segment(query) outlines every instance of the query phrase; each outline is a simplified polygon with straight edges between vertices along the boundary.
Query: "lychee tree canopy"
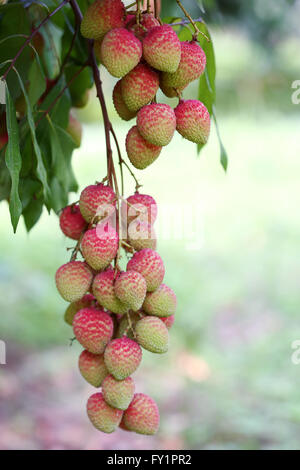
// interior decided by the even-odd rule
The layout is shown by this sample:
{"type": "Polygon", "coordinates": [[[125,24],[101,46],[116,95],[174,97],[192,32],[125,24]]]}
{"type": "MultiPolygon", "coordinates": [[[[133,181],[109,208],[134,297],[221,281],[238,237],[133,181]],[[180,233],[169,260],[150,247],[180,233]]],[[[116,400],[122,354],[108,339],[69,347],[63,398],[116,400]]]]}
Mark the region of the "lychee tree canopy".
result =
{"type": "MultiPolygon", "coordinates": [[[[48,210],[57,212],[67,205],[69,193],[77,191],[77,184],[72,170],[71,159],[76,143],[67,131],[70,109],[83,98],[87,90],[93,86],[93,71],[91,65],[91,42],[82,37],[79,30],[79,21],[74,4],[84,13],[91,1],[83,0],[72,1],[68,0],[61,1],[43,0],[43,2],[19,0],[0,0],[0,29],[0,104],[0,134],[7,132],[9,141],[0,149],[0,200],[8,200],[12,224],[15,232],[22,214],[28,231],[37,223],[44,205],[48,210]]],[[[199,35],[198,39],[207,56],[207,66],[205,74],[199,79],[199,98],[207,107],[212,116],[215,117],[215,62],[212,42],[199,35]]],[[[192,38],[193,31],[190,25],[184,22],[174,28],[181,40],[187,40],[192,38]]],[[[168,6],[172,0],[164,0],[162,21],[166,23],[183,22],[180,18],[167,16],[168,6]]],[[[196,22],[199,30],[210,36],[206,26],[200,19],[196,22]]],[[[221,143],[221,162],[225,169],[227,165],[227,156],[221,143]]],[[[199,18],[202,13],[198,6],[199,18]]]]}

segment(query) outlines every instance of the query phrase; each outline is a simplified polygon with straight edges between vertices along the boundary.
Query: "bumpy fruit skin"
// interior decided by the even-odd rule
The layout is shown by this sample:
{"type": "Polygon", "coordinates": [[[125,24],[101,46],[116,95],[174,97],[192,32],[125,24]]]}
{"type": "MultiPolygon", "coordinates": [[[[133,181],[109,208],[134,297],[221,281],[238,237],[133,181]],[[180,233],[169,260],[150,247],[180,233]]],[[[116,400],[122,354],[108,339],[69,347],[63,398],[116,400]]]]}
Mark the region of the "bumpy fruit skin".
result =
{"type": "Polygon", "coordinates": [[[91,294],[86,294],[79,300],[75,302],[72,302],[67,308],[65,312],[64,318],[65,322],[72,326],[74,317],[79,310],[86,307],[91,307],[96,300],[94,296],[91,294]]]}
{"type": "Polygon", "coordinates": [[[90,352],[94,354],[102,354],[104,351],[106,346],[112,338],[113,332],[113,322],[110,316],[102,310],[98,310],[94,308],[85,308],[78,311],[73,320],[73,328],[74,334],[79,343],[90,352]]]}
{"type": "Polygon", "coordinates": [[[106,433],[110,433],[114,432],[119,425],[121,421],[123,415],[123,411],[110,407],[105,401],[102,393],[95,393],[88,399],[87,406],[87,413],[90,420],[94,427],[101,431],[106,433]]]}
{"type": "Polygon", "coordinates": [[[142,47],[141,42],[137,39],[133,33],[123,28],[118,28],[110,31],[106,34],[101,45],[101,57],[103,65],[106,67],[110,74],[115,77],[120,78],[124,76],[134,68],[140,61],[142,54],[142,47]]]}
{"type": "Polygon", "coordinates": [[[170,87],[165,86],[162,82],[162,79],[160,79],[160,87],[163,92],[166,96],[170,98],[177,97],[181,94],[186,87],[177,88],[177,89],[170,87]]]}
{"type": "Polygon", "coordinates": [[[128,109],[133,112],[137,112],[140,108],[148,103],[153,99],[157,92],[159,87],[159,77],[157,73],[146,64],[140,63],[124,77],[121,82],[122,94],[124,101],[128,109]]]}
{"type": "Polygon", "coordinates": [[[86,38],[99,40],[109,31],[114,28],[122,27],[124,23],[124,15],[125,13],[124,6],[121,0],[97,0],[92,4],[90,5],[84,15],[81,25],[81,34],[86,38]]]}
{"type": "Polygon", "coordinates": [[[146,281],[147,285],[147,291],[152,292],[156,290],[161,284],[164,278],[165,273],[165,269],[163,261],[159,254],[155,251],[151,249],[144,249],[134,254],[130,261],[128,262],[127,267],[127,271],[133,270],[142,274],[146,281]]]}
{"type": "Polygon", "coordinates": [[[129,110],[124,101],[122,94],[122,85],[121,83],[123,79],[117,82],[113,90],[113,96],[112,94],[114,106],[118,114],[123,120],[128,121],[132,119],[132,118],[136,116],[136,112],[133,112],[129,110]]]}
{"type": "Polygon", "coordinates": [[[176,129],[186,139],[198,144],[205,145],[207,142],[210,132],[210,116],[208,111],[204,104],[197,100],[182,100],[175,109],[176,121],[176,129]]]}
{"type": "Polygon", "coordinates": [[[136,193],[128,197],[122,205],[122,216],[126,223],[129,224],[138,217],[140,221],[141,220],[153,225],[157,217],[157,206],[156,202],[152,196],[136,192],[136,193]]]}
{"type": "Polygon", "coordinates": [[[140,221],[138,219],[131,222],[128,228],[128,242],[136,251],[140,251],[144,249],[150,249],[155,250],[157,245],[157,240],[156,236],[155,231],[152,225],[146,222],[140,221]]]}
{"type": "Polygon", "coordinates": [[[177,302],[176,295],[172,289],[164,284],[162,284],[153,292],[147,293],[146,298],[143,305],[143,310],[150,315],[161,317],[167,317],[172,315],[176,312],[177,302]]]}
{"type": "Polygon", "coordinates": [[[161,26],[160,25],[159,21],[155,18],[153,14],[152,14],[147,13],[143,14],[140,20],[140,25],[136,25],[136,17],[135,15],[127,22],[126,27],[131,31],[141,40],[145,37],[148,31],[154,27],[159,26],[161,26]]]}
{"type": "Polygon", "coordinates": [[[110,268],[105,271],[100,273],[95,276],[92,288],[93,293],[97,300],[103,307],[116,314],[122,315],[128,311],[128,307],[121,302],[116,296],[114,288],[115,274],[113,269],[110,268]]]}
{"type": "Polygon", "coordinates": [[[160,419],[158,407],[154,400],[147,395],[142,393],[136,393],[131,403],[126,411],[124,412],[123,421],[125,428],[140,434],[151,435],[155,434],[158,431],[160,419]]]}
{"type": "Polygon", "coordinates": [[[169,335],[168,330],[165,324],[162,320],[157,317],[152,316],[148,316],[143,318],[136,323],[135,328],[136,338],[139,344],[145,349],[151,352],[160,354],[167,352],[169,344],[169,335]]]}
{"type": "Polygon", "coordinates": [[[145,299],[147,288],[146,281],[140,273],[133,271],[127,272],[122,272],[118,278],[115,283],[115,291],[116,295],[121,301],[123,303],[133,310],[136,311],[140,309],[145,299]]]}
{"type": "Polygon", "coordinates": [[[135,387],[134,382],[130,376],[120,381],[115,379],[112,375],[108,375],[105,379],[102,384],[102,392],[105,400],[111,407],[116,408],[122,410],[126,410],[132,400],[134,395],[135,387]]]}
{"type": "Polygon", "coordinates": [[[126,137],[126,149],[128,157],[130,161],[134,167],[141,170],[146,168],[150,165],[157,159],[161,152],[162,147],[160,146],[154,145],[144,139],[141,135],[139,131],[137,126],[133,126],[129,131],[126,137]]]}
{"type": "Polygon", "coordinates": [[[84,257],[87,262],[93,269],[98,270],[102,270],[106,268],[117,255],[118,245],[119,240],[117,232],[111,227],[107,225],[107,229],[99,231],[98,227],[87,230],[84,235],[82,240],[81,247],[82,253],[84,257]]]}
{"type": "Polygon", "coordinates": [[[175,320],[175,316],[174,314],[168,317],[160,317],[160,318],[165,324],[168,329],[170,329],[173,325],[175,320]]]}
{"type": "Polygon", "coordinates": [[[125,336],[121,337],[123,338],[118,338],[111,341],[107,346],[105,350],[104,355],[105,364],[110,373],[118,380],[123,380],[127,377],[131,375],[139,366],[142,359],[142,351],[139,345],[134,341],[125,336]]]}
{"type": "Polygon", "coordinates": [[[82,232],[86,226],[86,222],[82,216],[78,205],[75,204],[65,207],[62,211],[59,219],[60,227],[65,236],[75,240],[79,239],[82,232]]]}
{"type": "Polygon", "coordinates": [[[185,42],[181,42],[181,59],[178,67],[175,73],[171,73],[165,72],[161,74],[161,83],[163,87],[173,88],[178,89],[182,89],[190,83],[200,77],[203,73],[205,69],[206,63],[206,56],[203,50],[200,45],[198,45],[196,41],[187,41],[185,42]]]}
{"type": "Polygon", "coordinates": [[[78,364],[80,372],[84,379],[89,383],[95,387],[100,387],[103,381],[108,374],[108,371],[106,367],[104,362],[104,358],[103,354],[101,355],[94,354],[84,349],[80,355],[78,364]]]}
{"type": "Polygon", "coordinates": [[[85,262],[77,261],[72,261],[63,265],[57,270],[55,278],[57,288],[59,292],[63,299],[70,302],[74,302],[82,298],[87,292],[90,288],[93,278],[92,272],[85,262]]]}
{"type": "Polygon", "coordinates": [[[137,126],[142,137],[153,145],[162,146],[168,145],[172,138],[176,128],[176,119],[174,111],[168,104],[154,103],[153,104],[147,105],[140,109],[137,116],[137,126]]]}
{"type": "Polygon", "coordinates": [[[116,206],[116,196],[113,190],[108,186],[104,186],[101,182],[100,184],[92,185],[86,187],[81,193],[79,203],[80,210],[82,215],[86,221],[90,223],[96,215],[104,216],[105,208],[109,205],[116,206]]]}
{"type": "Polygon", "coordinates": [[[157,26],[149,30],[143,41],[143,56],[147,63],[156,69],[162,71],[173,73],[176,71],[180,63],[181,51],[180,41],[171,26],[167,25],[157,26]]]}

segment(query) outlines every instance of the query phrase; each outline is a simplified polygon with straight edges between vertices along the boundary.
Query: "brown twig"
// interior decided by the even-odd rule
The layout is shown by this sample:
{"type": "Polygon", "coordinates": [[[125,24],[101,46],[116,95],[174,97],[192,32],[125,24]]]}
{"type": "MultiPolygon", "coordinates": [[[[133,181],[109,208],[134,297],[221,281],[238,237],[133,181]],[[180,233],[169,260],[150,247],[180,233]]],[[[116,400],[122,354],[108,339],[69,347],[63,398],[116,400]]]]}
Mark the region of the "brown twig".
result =
{"type": "Polygon", "coordinates": [[[199,34],[203,35],[208,42],[210,42],[210,40],[208,36],[206,34],[199,30],[199,29],[195,22],[191,17],[185,8],[182,4],[180,0],[176,0],[177,3],[183,12],[186,17],[187,17],[189,21],[192,25],[194,27],[195,33],[193,37],[195,39],[197,39],[198,35],[199,34]]]}

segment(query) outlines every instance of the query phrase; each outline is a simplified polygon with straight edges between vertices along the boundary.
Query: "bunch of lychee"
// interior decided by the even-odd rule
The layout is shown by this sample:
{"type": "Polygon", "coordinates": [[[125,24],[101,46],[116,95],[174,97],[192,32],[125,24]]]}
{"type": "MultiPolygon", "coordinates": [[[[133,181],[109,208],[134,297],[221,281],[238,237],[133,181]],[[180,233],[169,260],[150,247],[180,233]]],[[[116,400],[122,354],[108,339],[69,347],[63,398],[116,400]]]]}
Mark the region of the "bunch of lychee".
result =
{"type": "Polygon", "coordinates": [[[97,388],[102,387],[102,391],[94,393],[89,399],[87,405],[88,417],[96,428],[107,433],[115,431],[117,427],[130,431],[149,435],[157,432],[159,425],[159,410],[153,399],[142,393],[135,393],[135,385],[131,376],[138,368],[142,359],[142,349],[159,354],[167,352],[169,344],[169,328],[173,325],[176,306],[176,297],[172,289],[163,283],[165,272],[164,262],[156,250],[156,243],[149,246],[148,234],[152,229],[157,213],[157,205],[152,197],[138,192],[124,200],[121,207],[122,225],[127,227],[131,236],[122,237],[120,230],[115,229],[111,216],[118,200],[112,188],[101,183],[86,187],[81,193],[79,203],[68,206],[60,213],[60,228],[67,237],[77,241],[70,261],[59,268],[56,273],[56,285],[61,296],[70,303],[65,312],[65,321],[73,327],[75,338],[84,348],[79,358],[79,370],[87,382],[97,388]],[[118,264],[120,247],[123,243],[129,259],[125,270],[121,269],[118,264]],[[142,235],[137,242],[133,236],[135,231],[142,235]],[[83,260],[75,259],[80,252],[83,260]],[[130,233],[131,224],[134,228],[130,233]]]}
{"type": "Polygon", "coordinates": [[[206,55],[196,40],[181,42],[171,25],[163,24],[151,13],[143,12],[139,15],[126,13],[122,0],[96,0],[86,11],[81,26],[81,32],[84,37],[95,40],[95,52],[98,59],[114,77],[120,78],[113,91],[113,101],[117,112],[122,119],[128,121],[136,117],[136,125],[129,130],[126,139],[126,148],[129,160],[138,169],[144,169],[157,159],[163,147],[169,144],[176,130],[187,140],[203,145],[207,142],[210,131],[210,115],[204,104],[197,100],[183,100],[181,93],[190,83],[198,78],[204,73],[206,65],[206,55]],[[156,94],[159,87],[167,97],[179,97],[179,103],[175,109],[166,104],[156,102],[156,94]]]}

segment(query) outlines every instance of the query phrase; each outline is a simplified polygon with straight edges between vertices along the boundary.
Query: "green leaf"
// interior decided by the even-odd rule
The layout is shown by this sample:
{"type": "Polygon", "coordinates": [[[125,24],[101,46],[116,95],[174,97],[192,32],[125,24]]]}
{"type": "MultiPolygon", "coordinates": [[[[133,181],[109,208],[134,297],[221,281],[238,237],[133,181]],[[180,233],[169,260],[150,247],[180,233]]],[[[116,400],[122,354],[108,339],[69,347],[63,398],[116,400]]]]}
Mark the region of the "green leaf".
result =
{"type": "Polygon", "coordinates": [[[11,189],[9,203],[9,207],[13,229],[15,233],[16,231],[19,219],[22,212],[22,204],[19,195],[19,176],[22,164],[19,142],[18,124],[17,124],[15,107],[7,85],[6,86],[6,116],[7,128],[9,139],[7,145],[5,156],[5,161],[11,177],[11,189]]]}
{"type": "Polygon", "coordinates": [[[29,85],[28,96],[31,106],[35,105],[38,100],[44,92],[46,88],[46,80],[41,65],[36,61],[34,61],[29,71],[29,75],[28,77],[29,81],[29,85]]]}
{"type": "Polygon", "coordinates": [[[43,200],[41,199],[32,199],[29,204],[23,212],[23,215],[26,228],[28,232],[29,232],[39,219],[42,212],[43,206],[43,200]]]}
{"type": "Polygon", "coordinates": [[[220,150],[220,160],[223,167],[225,171],[227,171],[228,165],[228,156],[225,148],[222,141],[220,134],[216,116],[215,111],[215,107],[213,107],[213,119],[215,123],[216,130],[218,139],[219,140],[220,150]]]}

